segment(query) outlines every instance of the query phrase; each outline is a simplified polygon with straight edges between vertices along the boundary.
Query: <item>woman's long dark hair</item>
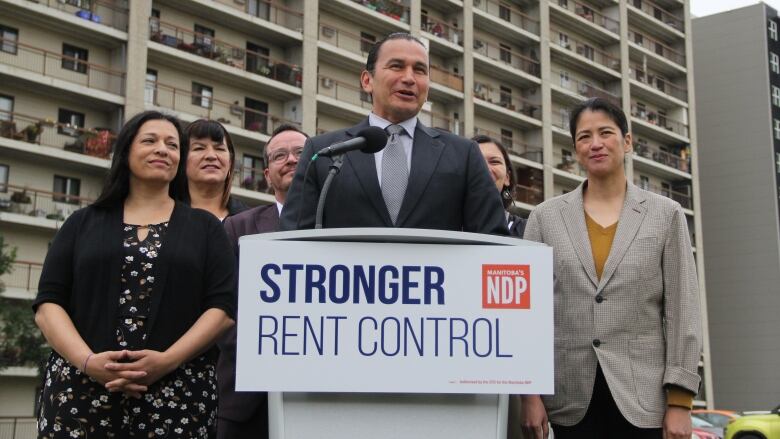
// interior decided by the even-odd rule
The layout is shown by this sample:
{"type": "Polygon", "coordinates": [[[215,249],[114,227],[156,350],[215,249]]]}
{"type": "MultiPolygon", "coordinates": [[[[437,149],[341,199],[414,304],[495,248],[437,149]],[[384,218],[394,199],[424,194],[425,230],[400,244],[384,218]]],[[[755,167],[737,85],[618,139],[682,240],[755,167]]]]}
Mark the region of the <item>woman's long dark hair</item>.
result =
{"type": "Polygon", "coordinates": [[[504,209],[507,209],[511,206],[514,200],[515,184],[515,172],[506,147],[499,141],[487,135],[477,134],[471,140],[475,141],[477,144],[492,143],[496,145],[502,155],[505,162],[506,169],[506,173],[509,179],[509,184],[502,189],[500,193],[504,209]]]}
{"type": "Polygon", "coordinates": [[[136,115],[125,123],[118,135],[113,150],[113,156],[111,168],[106,178],[101,194],[92,205],[98,207],[113,207],[123,202],[129,193],[130,177],[129,154],[133,141],[142,125],[150,120],[164,120],[173,124],[179,135],[179,144],[180,158],[176,175],[169,185],[169,195],[175,200],[185,201],[187,187],[185,170],[188,148],[188,143],[180,121],[174,116],[156,111],[145,111],[136,115]]]}
{"type": "MultiPolygon", "coordinates": [[[[235,168],[235,149],[231,137],[223,125],[219,122],[208,119],[200,119],[191,123],[186,130],[188,140],[207,138],[214,142],[220,143],[224,141],[229,152],[230,158],[229,168],[223,188],[222,197],[222,207],[227,206],[231,191],[234,168],[235,168]]],[[[189,189],[187,185],[186,202],[190,202],[189,189]]]]}

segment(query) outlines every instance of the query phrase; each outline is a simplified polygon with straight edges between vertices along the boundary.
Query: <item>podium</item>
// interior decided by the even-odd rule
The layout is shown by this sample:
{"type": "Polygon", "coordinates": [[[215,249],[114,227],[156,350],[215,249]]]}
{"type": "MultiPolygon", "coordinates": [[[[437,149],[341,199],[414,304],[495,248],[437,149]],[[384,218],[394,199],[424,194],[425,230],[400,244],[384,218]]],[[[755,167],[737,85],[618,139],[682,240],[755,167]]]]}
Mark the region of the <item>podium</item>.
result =
{"type": "MultiPolygon", "coordinates": [[[[418,393],[418,385],[411,383],[405,389],[403,384],[368,384],[356,390],[349,381],[344,389],[336,383],[347,378],[328,366],[308,371],[301,379],[311,383],[298,385],[299,379],[280,385],[269,374],[287,375],[300,364],[257,372],[257,365],[266,364],[254,356],[258,345],[267,351],[270,343],[263,344],[263,335],[257,336],[257,312],[262,312],[264,305],[250,310],[250,304],[256,300],[257,288],[249,278],[257,272],[253,255],[267,255],[273,242],[317,243],[332,246],[335,260],[342,254],[353,254],[348,245],[357,244],[356,253],[368,242],[372,248],[392,249],[403,254],[404,246],[411,245],[415,254],[431,246],[442,255],[460,250],[501,248],[503,252],[519,248],[542,249],[541,268],[534,272],[536,289],[534,299],[540,311],[541,333],[549,328],[549,338],[542,337],[542,368],[549,367],[549,376],[538,379],[532,393],[552,393],[552,253],[548,246],[514,238],[459,232],[414,229],[346,228],[270,233],[241,237],[237,390],[295,390],[269,392],[269,435],[271,439],[326,438],[423,438],[427,439],[444,438],[506,439],[508,396],[504,393],[515,393],[519,387],[511,387],[512,392],[491,392],[492,387],[486,379],[481,387],[477,381],[474,388],[451,378],[451,387],[433,387],[435,391],[418,393]],[[253,384],[259,374],[265,381],[261,384],[253,384]],[[316,391],[307,391],[307,386],[314,386],[316,391]]],[[[352,376],[369,375],[376,370],[368,363],[363,367],[359,360],[347,360],[358,367],[352,376]]],[[[512,334],[504,334],[490,343],[491,349],[499,351],[499,344],[511,340],[512,334]]],[[[497,310],[499,317],[518,310],[497,310]]],[[[481,362],[472,354],[466,361],[481,362]]],[[[487,361],[508,361],[505,357],[487,361]]],[[[399,365],[414,361],[404,359],[399,365]]],[[[437,370],[427,370],[435,376],[437,370]]],[[[300,293],[295,300],[302,301],[300,293]]],[[[476,322],[474,336],[476,344],[476,322]]]]}

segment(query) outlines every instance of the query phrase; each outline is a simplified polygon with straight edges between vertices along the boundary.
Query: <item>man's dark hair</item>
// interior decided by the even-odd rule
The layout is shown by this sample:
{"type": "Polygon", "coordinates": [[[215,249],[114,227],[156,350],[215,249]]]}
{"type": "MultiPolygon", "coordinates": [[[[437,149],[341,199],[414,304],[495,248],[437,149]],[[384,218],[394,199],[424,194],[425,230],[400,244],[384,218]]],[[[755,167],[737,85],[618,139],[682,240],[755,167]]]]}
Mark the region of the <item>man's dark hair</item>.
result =
{"type": "Polygon", "coordinates": [[[508,209],[512,204],[514,200],[515,182],[515,177],[514,168],[510,159],[509,154],[505,146],[500,142],[489,136],[481,134],[478,134],[470,139],[479,144],[491,143],[495,144],[501,153],[505,162],[506,169],[506,173],[509,178],[509,185],[504,187],[501,193],[502,202],[505,209],[508,209]]]}
{"type": "Polygon", "coordinates": [[[387,35],[383,38],[375,43],[369,50],[365,66],[365,70],[374,75],[379,52],[383,44],[391,40],[397,40],[401,39],[416,42],[422,46],[427,51],[427,49],[421,40],[411,34],[404,32],[395,32],[387,35]]]}
{"type": "Polygon", "coordinates": [[[625,136],[628,132],[628,125],[626,116],[622,109],[608,100],[596,97],[585,100],[572,109],[570,117],[569,127],[572,140],[576,145],[576,132],[578,121],[583,111],[587,110],[595,112],[599,111],[604,113],[617,125],[621,132],[621,136],[625,136]]]}
{"type": "MultiPolygon", "coordinates": [[[[296,125],[288,123],[284,123],[275,128],[270,137],[266,143],[266,145],[270,144],[273,139],[279,134],[288,131],[293,131],[302,134],[307,140],[310,136],[302,130],[296,125]]],[[[264,147],[263,161],[264,169],[268,168],[270,163],[270,159],[268,156],[267,151],[264,147]]]]}

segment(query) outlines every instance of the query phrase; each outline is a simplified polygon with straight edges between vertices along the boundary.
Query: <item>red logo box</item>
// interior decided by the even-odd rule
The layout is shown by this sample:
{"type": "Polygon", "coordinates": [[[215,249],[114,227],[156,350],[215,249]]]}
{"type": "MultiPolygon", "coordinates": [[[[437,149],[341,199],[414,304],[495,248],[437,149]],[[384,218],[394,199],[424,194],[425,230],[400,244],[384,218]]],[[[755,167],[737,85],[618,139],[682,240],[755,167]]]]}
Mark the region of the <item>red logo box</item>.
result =
{"type": "Polygon", "coordinates": [[[495,265],[482,265],[482,308],[515,309],[530,309],[530,301],[531,289],[529,265],[508,265],[499,264],[495,265]]]}

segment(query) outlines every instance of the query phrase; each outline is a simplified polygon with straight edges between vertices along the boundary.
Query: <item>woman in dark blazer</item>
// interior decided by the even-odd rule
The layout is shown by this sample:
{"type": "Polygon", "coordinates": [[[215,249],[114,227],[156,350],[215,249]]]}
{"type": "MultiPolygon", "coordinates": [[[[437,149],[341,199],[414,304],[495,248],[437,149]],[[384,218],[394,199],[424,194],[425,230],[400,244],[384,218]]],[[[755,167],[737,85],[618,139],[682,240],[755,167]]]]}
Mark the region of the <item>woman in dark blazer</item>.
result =
{"type": "Polygon", "coordinates": [[[486,135],[477,135],[472,138],[477,143],[488,166],[489,171],[501,196],[502,201],[505,211],[506,220],[510,235],[515,237],[522,238],[527,220],[509,212],[509,208],[512,204],[514,200],[515,174],[506,148],[498,141],[486,135]]]}
{"type": "Polygon", "coordinates": [[[207,210],[221,220],[247,209],[246,205],[231,196],[232,179],[235,166],[235,150],[231,137],[223,125],[217,121],[205,119],[200,119],[187,126],[187,136],[189,143],[189,149],[186,167],[186,172],[188,184],[188,196],[191,207],[207,210]]]}
{"type": "Polygon", "coordinates": [[[234,278],[235,260],[221,223],[213,215],[180,202],[184,189],[184,167],[188,149],[178,119],[150,110],[131,118],[118,135],[112,166],[101,196],[94,204],[72,214],[58,232],[45,259],[34,307],[36,322],[54,350],[47,364],[38,417],[39,437],[138,437],[157,436],[208,437],[214,430],[217,409],[214,340],[233,323],[235,312],[234,278]]]}

